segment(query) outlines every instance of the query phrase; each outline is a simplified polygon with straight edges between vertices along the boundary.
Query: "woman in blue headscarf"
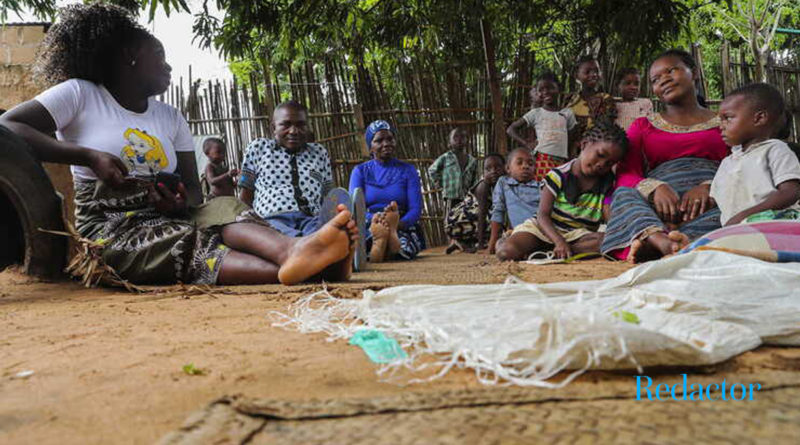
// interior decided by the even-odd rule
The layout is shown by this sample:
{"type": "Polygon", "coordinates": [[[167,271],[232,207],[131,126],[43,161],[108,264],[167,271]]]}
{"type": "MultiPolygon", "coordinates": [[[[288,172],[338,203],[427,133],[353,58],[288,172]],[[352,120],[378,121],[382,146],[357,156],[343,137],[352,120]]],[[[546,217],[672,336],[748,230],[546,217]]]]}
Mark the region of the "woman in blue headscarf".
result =
{"type": "Polygon", "coordinates": [[[351,174],[349,188],[351,194],[355,193],[356,188],[362,188],[367,208],[367,220],[369,230],[366,234],[370,262],[376,262],[395,259],[412,259],[426,247],[422,229],[419,224],[422,208],[422,198],[419,174],[413,165],[395,159],[394,154],[396,146],[395,131],[388,122],[381,120],[371,122],[366,131],[366,141],[372,156],[371,160],[357,166],[351,174]]]}

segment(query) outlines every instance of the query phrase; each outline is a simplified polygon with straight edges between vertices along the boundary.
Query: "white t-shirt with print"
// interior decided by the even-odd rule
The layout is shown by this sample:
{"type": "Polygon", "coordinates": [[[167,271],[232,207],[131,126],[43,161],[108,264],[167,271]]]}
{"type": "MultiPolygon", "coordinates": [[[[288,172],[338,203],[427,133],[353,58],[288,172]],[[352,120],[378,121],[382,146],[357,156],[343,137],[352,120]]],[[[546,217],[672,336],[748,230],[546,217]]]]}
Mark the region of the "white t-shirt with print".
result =
{"type": "MultiPolygon", "coordinates": [[[[195,152],[190,130],[186,121],[177,109],[150,97],[146,112],[138,113],[123,108],[114,98],[105,87],[86,80],[72,79],[54,86],[38,95],[35,99],[45,107],[54,120],[57,131],[56,135],[59,140],[72,142],[84,147],[109,153],[120,158],[128,168],[130,174],[137,176],[149,176],[161,171],[173,173],[177,166],[176,152],[195,152]]],[[[95,173],[89,168],[82,166],[71,166],[73,179],[96,179],[95,173]]]]}
{"type": "Polygon", "coordinates": [[[568,155],[568,132],[576,126],[577,122],[574,113],[569,107],[556,112],[539,107],[529,111],[522,117],[529,127],[535,128],[537,140],[536,152],[540,152],[549,155],[567,159],[568,155]]]}
{"type": "MultiPolygon", "coordinates": [[[[789,180],[800,180],[800,161],[785,142],[775,139],[771,139],[752,145],[744,152],[741,145],[733,147],[730,155],[723,159],[713,179],[710,190],[710,196],[714,198],[721,212],[721,221],[723,225],[731,218],[740,212],[764,201],[767,196],[776,190],[778,185],[789,180]]],[[[800,210],[800,206],[796,202],[791,208],[800,210]]]]}

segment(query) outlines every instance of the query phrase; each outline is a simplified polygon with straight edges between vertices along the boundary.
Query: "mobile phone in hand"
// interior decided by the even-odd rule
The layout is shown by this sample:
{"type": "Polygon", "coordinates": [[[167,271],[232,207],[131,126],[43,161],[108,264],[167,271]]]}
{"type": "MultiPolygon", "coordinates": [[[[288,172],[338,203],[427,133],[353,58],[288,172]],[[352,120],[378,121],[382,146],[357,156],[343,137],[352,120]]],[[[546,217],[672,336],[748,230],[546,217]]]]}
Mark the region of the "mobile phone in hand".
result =
{"type": "Polygon", "coordinates": [[[155,181],[156,185],[162,183],[173,193],[178,193],[178,185],[181,181],[180,175],[173,173],[162,172],[158,172],[155,177],[155,181]]]}

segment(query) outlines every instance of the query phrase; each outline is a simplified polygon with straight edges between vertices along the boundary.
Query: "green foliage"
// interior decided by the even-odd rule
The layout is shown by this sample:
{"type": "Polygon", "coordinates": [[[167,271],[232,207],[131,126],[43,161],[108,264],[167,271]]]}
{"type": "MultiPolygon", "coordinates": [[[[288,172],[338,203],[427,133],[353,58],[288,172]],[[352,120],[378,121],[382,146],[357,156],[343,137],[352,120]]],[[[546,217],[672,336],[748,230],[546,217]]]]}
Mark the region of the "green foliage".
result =
{"type": "MultiPolygon", "coordinates": [[[[5,23],[9,17],[9,13],[20,15],[26,11],[32,13],[36,18],[41,20],[52,21],[56,18],[57,12],[57,0],[0,0],[0,23],[5,23]]],[[[160,6],[168,16],[171,12],[178,11],[189,12],[189,8],[185,0],[98,0],[98,2],[108,3],[118,5],[138,14],[141,11],[148,11],[150,21],[154,18],[156,12],[160,6]]],[[[86,4],[90,2],[85,0],[86,4]]]]}
{"type": "MultiPolygon", "coordinates": [[[[732,18],[741,25],[746,19],[733,2],[707,2],[699,0],[685,0],[689,10],[688,26],[673,45],[687,49],[693,44],[699,45],[704,55],[703,66],[709,86],[708,97],[721,98],[723,94],[720,53],[723,42],[727,40],[733,48],[744,48],[745,60],[749,63],[755,62],[745,40],[735,31],[732,18]]],[[[798,63],[800,59],[800,35],[776,34],[770,45],[773,54],[781,57],[783,63],[798,63]]],[[[783,12],[779,25],[786,28],[800,28],[800,0],[787,0],[782,4],[783,12]]],[[[758,11],[765,6],[768,0],[757,0],[754,5],[758,11]]]]}
{"type": "Polygon", "coordinates": [[[492,23],[498,71],[505,76],[512,72],[515,58],[528,50],[536,51],[537,68],[568,73],[578,55],[590,52],[598,54],[603,62],[613,62],[615,67],[631,64],[641,66],[668,42],[677,38],[690,8],[685,1],[569,0],[516,2],[508,0],[466,0],[447,2],[427,0],[270,0],[249,3],[238,0],[216,0],[216,7],[225,13],[221,19],[210,16],[206,0],[202,10],[195,14],[194,33],[201,47],[215,48],[227,59],[259,61],[251,67],[266,65],[280,71],[292,66],[298,67],[309,60],[316,64],[328,57],[338,58],[354,69],[375,65],[391,70],[399,63],[410,63],[435,73],[481,71],[485,68],[481,20],[492,23]],[[633,23],[642,23],[646,26],[629,26],[633,23]]]}
{"type": "MultiPolygon", "coordinates": [[[[589,53],[598,56],[606,73],[608,88],[615,72],[624,66],[636,66],[644,70],[657,53],[669,47],[689,48],[693,44],[701,45],[711,97],[721,92],[718,56],[723,39],[736,46],[744,43],[732,23],[746,21],[735,2],[724,0],[673,0],[632,2],[628,0],[534,0],[523,2],[507,0],[471,0],[449,1],[424,0],[205,0],[194,12],[194,42],[204,48],[213,48],[230,61],[235,76],[244,82],[252,72],[281,76],[311,61],[319,72],[325,60],[340,60],[352,73],[377,68],[385,77],[387,93],[401,98],[402,92],[390,84],[402,65],[433,73],[439,80],[450,74],[461,80],[485,70],[481,23],[482,19],[492,25],[498,71],[503,79],[516,72],[515,60],[527,60],[527,52],[535,54],[534,72],[553,70],[569,84],[571,71],[578,56],[589,53]],[[209,1],[224,15],[218,18],[209,12],[209,1]]],[[[51,20],[56,14],[56,0],[0,0],[0,18],[25,10],[33,11],[40,19],[51,20]]],[[[159,7],[166,12],[189,11],[186,0],[107,0],[152,17],[159,7]]],[[[756,6],[783,7],[780,27],[800,28],[800,0],[753,0],[756,6]]],[[[777,34],[769,47],[782,59],[800,60],[800,36],[777,34]]]]}
{"type": "Polygon", "coordinates": [[[51,20],[56,14],[57,9],[55,0],[0,0],[0,22],[4,23],[8,20],[10,12],[19,16],[26,11],[32,11],[37,18],[41,20],[51,20]]]}

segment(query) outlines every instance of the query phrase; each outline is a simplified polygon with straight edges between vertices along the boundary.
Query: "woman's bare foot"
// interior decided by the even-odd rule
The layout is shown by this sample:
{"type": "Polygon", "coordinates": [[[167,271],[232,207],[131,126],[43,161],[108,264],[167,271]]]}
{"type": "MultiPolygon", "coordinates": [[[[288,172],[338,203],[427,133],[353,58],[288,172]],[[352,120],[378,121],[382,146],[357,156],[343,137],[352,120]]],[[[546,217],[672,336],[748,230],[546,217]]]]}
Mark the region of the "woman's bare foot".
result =
{"type": "Polygon", "coordinates": [[[401,245],[397,231],[398,229],[400,217],[397,204],[394,200],[384,209],[384,216],[390,230],[389,235],[387,249],[389,255],[396,255],[401,249],[401,245]]]}
{"type": "Polygon", "coordinates": [[[370,252],[369,261],[375,263],[382,262],[385,258],[390,231],[389,226],[385,219],[385,215],[382,211],[373,215],[369,229],[372,235],[372,246],[370,252]]]}
{"type": "Polygon", "coordinates": [[[671,254],[675,254],[690,244],[690,241],[687,235],[677,230],[672,230],[674,231],[669,232],[667,236],[672,242],[671,250],[671,254]]]}
{"type": "Polygon", "coordinates": [[[287,258],[281,266],[278,272],[278,278],[281,283],[287,285],[299,283],[321,272],[330,266],[347,258],[353,251],[353,242],[357,239],[358,229],[349,212],[343,204],[337,207],[338,212],[335,217],[313,234],[299,239],[290,249],[287,258]]]}
{"type": "Polygon", "coordinates": [[[662,232],[654,233],[642,240],[635,240],[632,242],[627,260],[632,263],[640,263],[665,257],[675,254],[684,247],[689,244],[689,240],[686,235],[678,231],[672,231],[667,234],[662,232]]]}
{"type": "Polygon", "coordinates": [[[640,263],[646,261],[644,258],[650,255],[644,255],[649,250],[646,244],[646,240],[636,239],[631,243],[627,259],[628,262],[634,264],[640,263]]]}

